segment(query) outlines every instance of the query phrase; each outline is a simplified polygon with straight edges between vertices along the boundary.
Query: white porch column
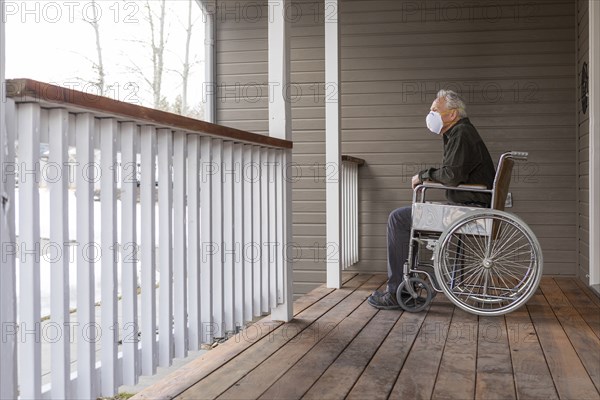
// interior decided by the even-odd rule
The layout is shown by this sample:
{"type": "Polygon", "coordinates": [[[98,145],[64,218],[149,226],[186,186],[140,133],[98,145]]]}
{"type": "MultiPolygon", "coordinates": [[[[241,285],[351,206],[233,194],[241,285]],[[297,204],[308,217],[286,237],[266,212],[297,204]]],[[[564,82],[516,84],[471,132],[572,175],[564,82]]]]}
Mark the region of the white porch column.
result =
{"type": "Polygon", "coordinates": [[[341,256],[342,252],[341,245],[341,182],[340,178],[341,160],[341,128],[340,41],[340,26],[339,21],[340,7],[340,0],[325,0],[325,83],[326,137],[326,164],[325,168],[326,184],[326,247],[327,287],[334,288],[341,288],[341,256]]]}
{"type": "Polygon", "coordinates": [[[203,95],[205,99],[205,111],[204,120],[212,123],[216,123],[216,92],[217,88],[216,81],[216,18],[216,0],[196,0],[202,9],[205,25],[205,83],[203,88],[203,95]]]}
{"type": "MultiPolygon", "coordinates": [[[[268,7],[269,14],[268,23],[268,49],[269,93],[269,136],[292,141],[291,118],[291,105],[289,95],[290,69],[290,19],[286,13],[291,11],[291,0],[268,0],[268,7]]],[[[284,243],[278,243],[277,246],[283,246],[283,269],[285,286],[283,296],[284,302],[272,310],[272,320],[290,321],[293,316],[293,274],[292,265],[287,254],[288,243],[292,242],[292,191],[291,182],[284,176],[282,181],[283,187],[281,192],[283,208],[282,212],[284,232],[283,231],[284,243]]],[[[283,164],[287,165],[291,163],[291,150],[284,150],[283,164]]]]}
{"type": "MultiPolygon", "coordinates": [[[[5,207],[10,205],[10,198],[5,206],[2,201],[7,195],[7,188],[4,187],[5,179],[4,173],[5,151],[7,144],[5,73],[5,50],[6,46],[5,31],[5,0],[0,0],[0,169],[1,173],[0,186],[0,246],[4,249],[5,243],[11,242],[10,227],[5,207]]],[[[2,272],[0,276],[0,323],[3,328],[16,327],[16,297],[15,264],[14,259],[7,257],[2,257],[0,267],[2,272]]],[[[0,387],[0,398],[17,398],[17,370],[16,335],[8,335],[5,339],[0,341],[0,387]]]]}
{"type": "Polygon", "coordinates": [[[600,241],[600,117],[600,3],[596,0],[589,0],[589,98],[590,102],[589,119],[590,128],[589,135],[589,189],[589,208],[590,224],[589,239],[589,276],[589,285],[600,285],[600,249],[597,245],[600,241]]]}

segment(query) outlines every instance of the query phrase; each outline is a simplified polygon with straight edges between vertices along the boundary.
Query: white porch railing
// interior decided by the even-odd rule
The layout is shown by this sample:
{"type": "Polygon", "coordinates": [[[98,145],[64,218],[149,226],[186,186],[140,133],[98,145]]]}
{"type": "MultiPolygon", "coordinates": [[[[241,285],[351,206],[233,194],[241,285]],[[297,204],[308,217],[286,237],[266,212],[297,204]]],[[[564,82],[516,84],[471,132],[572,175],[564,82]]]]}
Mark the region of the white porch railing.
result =
{"type": "Polygon", "coordinates": [[[359,261],[359,238],[358,225],[359,227],[358,214],[359,207],[358,198],[358,168],[364,164],[364,160],[346,155],[342,156],[342,165],[340,173],[341,181],[341,198],[342,226],[341,261],[342,269],[346,269],[359,261]]]}
{"type": "Polygon", "coordinates": [[[1,173],[7,187],[9,210],[5,217],[12,236],[2,243],[3,262],[1,304],[17,304],[16,318],[2,321],[2,340],[12,342],[19,352],[2,357],[2,380],[15,378],[21,398],[89,399],[114,395],[121,384],[136,385],[139,376],[155,374],[157,366],[170,366],[174,357],[187,357],[187,353],[265,313],[292,301],[284,279],[292,277],[286,251],[291,236],[291,223],[286,216],[292,200],[286,197],[286,165],[291,157],[291,142],[219,126],[28,80],[8,81],[7,121],[10,148],[1,173]],[[51,384],[42,386],[42,357],[51,357],[51,384]],[[42,353],[42,345],[50,344],[51,354],[42,353]],[[71,343],[76,343],[74,358],[71,353],[71,343]],[[71,369],[72,359],[76,359],[76,370],[71,369]]]}

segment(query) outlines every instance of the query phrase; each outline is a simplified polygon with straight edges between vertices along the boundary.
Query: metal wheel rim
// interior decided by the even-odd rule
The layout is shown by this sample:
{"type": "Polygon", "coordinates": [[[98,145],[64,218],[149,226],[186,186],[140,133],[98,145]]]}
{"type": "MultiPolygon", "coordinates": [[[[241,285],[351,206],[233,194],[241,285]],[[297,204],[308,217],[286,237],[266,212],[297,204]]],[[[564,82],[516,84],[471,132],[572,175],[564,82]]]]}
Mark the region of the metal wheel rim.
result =
{"type": "Polygon", "coordinates": [[[478,210],[463,217],[451,225],[441,236],[435,254],[435,272],[442,289],[450,300],[463,310],[480,315],[501,315],[517,309],[533,295],[540,281],[543,262],[540,246],[534,234],[525,223],[513,215],[496,210],[478,210]],[[486,235],[467,234],[476,231],[474,224],[480,223],[483,227],[482,220],[489,221],[488,233],[492,226],[498,226],[496,234],[486,235]],[[461,240],[465,253],[463,257],[454,249],[461,240]],[[455,257],[464,259],[457,270],[455,257]],[[458,270],[462,276],[457,275],[458,270]]]}

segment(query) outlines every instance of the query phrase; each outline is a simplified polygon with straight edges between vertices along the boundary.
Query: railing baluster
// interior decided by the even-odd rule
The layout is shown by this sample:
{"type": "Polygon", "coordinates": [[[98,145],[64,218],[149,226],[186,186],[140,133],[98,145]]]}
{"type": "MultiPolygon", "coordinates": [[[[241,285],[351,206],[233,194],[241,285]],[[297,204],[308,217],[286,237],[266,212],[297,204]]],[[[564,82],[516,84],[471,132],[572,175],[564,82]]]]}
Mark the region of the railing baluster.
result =
{"type": "Polygon", "coordinates": [[[30,399],[41,398],[41,341],[40,322],[41,316],[40,293],[40,232],[39,193],[38,184],[40,175],[39,162],[40,108],[38,104],[23,104],[18,106],[18,130],[19,152],[18,160],[20,168],[19,175],[19,244],[21,248],[20,255],[20,296],[19,306],[20,328],[22,338],[19,344],[20,361],[19,366],[19,389],[21,398],[30,399]]]}
{"type": "Polygon", "coordinates": [[[276,167],[275,168],[275,180],[277,184],[276,191],[276,204],[275,208],[276,214],[276,241],[277,279],[276,304],[280,304],[284,303],[285,284],[284,280],[285,276],[284,269],[286,265],[284,257],[284,246],[286,245],[284,237],[284,208],[283,199],[285,165],[284,162],[283,151],[279,150],[273,150],[275,154],[276,167]]]}
{"type": "MultiPolygon", "coordinates": [[[[68,137],[69,159],[70,162],[68,166],[69,180],[68,179],[69,190],[76,191],[77,160],[76,162],[76,122],[77,114],[69,112],[68,137]],[[75,148],[75,154],[70,153],[75,148]]],[[[72,238],[76,238],[74,233],[69,235],[72,238]]]]}
{"type": "Polygon", "coordinates": [[[77,208],[77,319],[78,324],[77,335],[77,398],[95,398],[97,394],[95,370],[96,332],[94,328],[95,322],[95,310],[94,243],[93,192],[94,186],[93,182],[95,171],[93,167],[94,158],[93,147],[94,118],[90,113],[76,115],[76,141],[77,167],[76,186],[77,208]]]}
{"type": "Polygon", "coordinates": [[[349,165],[346,165],[344,169],[344,185],[343,189],[344,191],[344,214],[343,216],[345,224],[344,238],[342,251],[344,252],[344,256],[345,268],[349,267],[349,251],[350,225],[350,221],[349,217],[350,209],[349,210],[350,203],[349,186],[350,182],[349,177],[350,176],[349,165]]]}
{"type": "Polygon", "coordinates": [[[277,307],[277,289],[278,275],[277,242],[277,201],[276,197],[279,184],[276,179],[276,171],[277,167],[274,149],[267,149],[268,159],[268,163],[267,170],[268,174],[269,198],[269,239],[267,243],[269,266],[269,303],[271,309],[277,307]]]}
{"type": "Polygon", "coordinates": [[[347,211],[348,231],[346,235],[347,239],[345,243],[346,251],[347,267],[352,264],[352,243],[354,224],[353,226],[352,209],[352,189],[353,181],[352,177],[353,173],[353,163],[348,163],[346,168],[347,170],[347,179],[346,177],[347,185],[346,191],[347,195],[347,211]]]}
{"type": "Polygon", "coordinates": [[[349,247],[351,233],[350,232],[351,228],[350,221],[350,165],[346,165],[344,177],[345,183],[345,212],[344,218],[346,230],[344,234],[343,250],[345,255],[345,267],[347,268],[350,264],[350,245],[349,247]]]}
{"type": "Polygon", "coordinates": [[[358,230],[359,218],[358,179],[358,167],[363,164],[365,160],[356,159],[348,156],[349,160],[342,161],[341,179],[342,187],[342,196],[340,203],[342,210],[342,233],[341,242],[342,266],[345,270],[359,261],[359,234],[358,230]]]}
{"type": "MultiPolygon", "coordinates": [[[[1,212],[5,213],[6,219],[0,228],[3,249],[7,250],[16,243],[15,234],[15,169],[7,166],[15,166],[16,119],[16,108],[13,99],[7,99],[0,107],[5,107],[5,121],[0,121],[0,133],[6,128],[6,136],[0,136],[0,148],[6,147],[7,151],[3,160],[7,168],[3,168],[3,180],[0,184],[7,196],[9,202],[3,206],[1,212]]],[[[17,313],[16,309],[17,299],[16,276],[16,261],[15,254],[6,254],[1,262],[2,272],[0,279],[0,322],[7,331],[17,332],[17,313]]],[[[17,334],[6,336],[0,343],[0,354],[2,354],[2,372],[0,376],[0,398],[16,398],[17,394],[18,371],[17,360],[17,334]]]]}
{"type": "Polygon", "coordinates": [[[359,225],[358,216],[358,165],[354,163],[353,168],[353,192],[352,196],[353,202],[353,255],[352,264],[359,262],[358,255],[358,223],[359,225]]]}
{"type": "Polygon", "coordinates": [[[189,318],[189,336],[188,349],[197,351],[200,347],[201,324],[200,309],[200,247],[201,243],[200,238],[200,218],[199,183],[200,171],[199,152],[200,136],[193,134],[188,136],[188,143],[187,150],[188,154],[187,163],[187,231],[188,242],[187,251],[188,285],[188,299],[187,299],[189,318]]]}
{"type": "Polygon", "coordinates": [[[233,215],[234,210],[233,203],[233,194],[235,177],[235,173],[233,161],[233,143],[228,141],[223,143],[223,161],[222,165],[223,173],[223,242],[221,251],[223,259],[223,282],[224,298],[223,309],[226,332],[234,330],[234,271],[233,271],[235,260],[234,224],[233,215]]]}
{"type": "Polygon", "coordinates": [[[258,316],[262,314],[262,244],[262,206],[261,202],[262,194],[262,183],[261,148],[258,146],[252,146],[252,155],[253,169],[256,174],[252,183],[252,201],[253,207],[252,230],[252,247],[253,293],[253,315],[258,316]]]}
{"type": "MultiPolygon", "coordinates": [[[[63,169],[68,160],[67,148],[68,134],[68,112],[63,109],[55,109],[50,111],[49,120],[49,164],[48,169],[55,171],[57,175],[51,174],[53,178],[49,184],[50,198],[50,243],[57,247],[58,253],[50,255],[51,273],[51,323],[59,327],[66,327],[70,325],[69,304],[69,258],[65,255],[69,253],[61,246],[67,246],[69,241],[68,200],[68,176],[63,169]]],[[[70,333],[68,329],[63,329],[60,339],[51,343],[51,368],[52,398],[57,399],[69,398],[70,374],[70,333]]]]}
{"type": "Polygon", "coordinates": [[[141,271],[141,332],[142,350],[141,363],[143,375],[152,375],[156,373],[157,360],[156,331],[156,242],[155,238],[156,220],[156,131],[154,126],[142,126],[141,131],[141,176],[140,197],[141,219],[143,226],[140,239],[141,271]]]}
{"type": "Polygon", "coordinates": [[[223,140],[219,139],[214,139],[212,145],[212,158],[215,168],[211,174],[212,186],[212,209],[213,213],[212,226],[212,246],[211,250],[212,254],[213,302],[214,334],[217,338],[224,336],[224,291],[223,246],[224,242],[223,237],[223,215],[224,211],[223,202],[223,140]]]}
{"type": "MultiPolygon", "coordinates": [[[[104,119],[100,121],[101,149],[101,169],[102,173],[101,180],[101,245],[102,249],[101,266],[102,271],[101,276],[102,285],[101,292],[101,328],[103,333],[101,339],[102,352],[101,357],[102,367],[101,374],[102,380],[101,395],[106,396],[115,396],[119,385],[117,376],[118,350],[118,292],[117,259],[118,255],[117,244],[117,194],[116,189],[117,171],[116,164],[118,125],[116,119],[104,119]]],[[[54,392],[54,384],[51,392],[54,392]]]]}
{"type": "Polygon", "coordinates": [[[346,201],[347,205],[346,211],[347,229],[346,240],[344,244],[345,248],[347,268],[352,264],[351,259],[351,253],[352,249],[351,244],[352,233],[353,227],[351,215],[352,205],[352,177],[352,165],[351,163],[347,165],[346,179],[347,185],[346,191],[347,197],[346,201]]]}
{"type": "MultiPolygon", "coordinates": [[[[343,249],[346,247],[343,245],[346,240],[346,234],[347,230],[346,223],[346,219],[344,213],[346,209],[346,193],[343,191],[346,187],[344,180],[344,172],[346,172],[345,166],[343,162],[340,165],[340,184],[341,188],[340,207],[340,212],[341,218],[340,224],[342,227],[342,232],[340,236],[340,262],[342,269],[346,269],[346,264],[344,258],[344,254],[343,249]]],[[[327,256],[328,251],[327,249],[325,256],[327,256]]]]}
{"type": "Polygon", "coordinates": [[[243,159],[241,162],[242,168],[242,174],[241,172],[244,198],[244,203],[242,203],[243,213],[243,225],[242,258],[243,262],[244,290],[243,306],[244,312],[244,322],[252,320],[253,316],[253,298],[254,294],[253,285],[253,261],[254,257],[253,234],[253,218],[256,211],[254,201],[253,182],[255,171],[252,161],[252,155],[253,147],[250,145],[243,145],[242,151],[243,159]]]}
{"type": "Polygon", "coordinates": [[[159,129],[157,134],[159,185],[158,195],[159,201],[159,276],[159,365],[164,367],[171,366],[173,354],[173,343],[172,320],[173,303],[172,280],[173,275],[172,258],[172,249],[173,245],[172,232],[172,167],[173,139],[171,129],[159,129]]]}
{"type": "Polygon", "coordinates": [[[187,357],[187,291],[186,236],[186,160],[187,135],[182,132],[175,132],[173,146],[174,153],[173,162],[173,171],[174,175],[173,190],[174,222],[173,220],[174,236],[173,235],[174,253],[174,302],[177,306],[174,309],[174,329],[175,357],[182,358],[187,357]]]}
{"type": "Polygon", "coordinates": [[[352,229],[350,223],[350,166],[346,164],[343,168],[343,176],[344,182],[342,188],[344,191],[344,211],[343,209],[344,232],[341,251],[343,251],[344,257],[344,268],[348,268],[350,264],[350,229],[352,229]]]}
{"type": "Polygon", "coordinates": [[[261,242],[259,243],[261,250],[261,269],[262,273],[261,292],[261,304],[263,313],[268,313],[270,305],[269,293],[270,277],[269,249],[268,244],[270,242],[269,231],[270,222],[269,188],[268,161],[269,163],[268,152],[268,148],[260,148],[261,158],[261,177],[260,181],[261,189],[261,197],[260,201],[261,209],[261,242]]]}
{"type": "Polygon", "coordinates": [[[246,266],[244,252],[244,212],[243,203],[246,198],[244,193],[243,164],[243,144],[235,143],[233,149],[234,184],[233,209],[233,216],[234,236],[233,240],[234,260],[233,268],[234,292],[234,327],[242,327],[245,321],[244,314],[245,279],[244,272],[246,266]]]}
{"type": "Polygon", "coordinates": [[[354,257],[355,249],[354,244],[354,240],[357,222],[354,217],[354,212],[356,199],[355,184],[355,179],[356,167],[354,163],[351,163],[349,169],[350,173],[349,180],[349,218],[350,222],[349,243],[348,242],[349,250],[349,265],[355,264],[354,257]]]}
{"type": "MultiPolygon", "coordinates": [[[[0,286],[0,319],[8,336],[0,343],[2,358],[0,398],[91,398],[114,395],[121,384],[135,385],[141,373],[155,375],[158,366],[170,366],[174,356],[185,358],[189,350],[223,336],[260,314],[272,312],[282,320],[289,320],[291,303],[291,273],[287,268],[285,244],[290,241],[290,202],[284,164],[291,156],[291,142],[220,127],[204,126],[204,131],[193,132],[188,119],[158,122],[164,114],[131,114],[131,109],[118,117],[108,108],[97,107],[76,92],[22,79],[11,90],[11,96],[19,102],[18,111],[12,98],[0,105],[9,112],[4,121],[8,129],[3,146],[9,147],[4,162],[16,162],[14,143],[19,145],[20,194],[16,192],[16,180],[9,167],[3,173],[2,192],[7,194],[8,205],[4,210],[3,243],[13,244],[14,251],[7,249],[0,286]],[[47,307],[41,285],[41,235],[52,244],[68,246],[74,239],[77,244],[72,271],[69,257],[53,257],[53,247],[44,248],[50,258],[50,324],[64,328],[61,338],[50,343],[51,385],[41,386],[42,343],[41,306],[47,307]],[[49,191],[51,213],[40,211],[40,189],[49,191]],[[76,293],[76,315],[70,317],[70,292],[76,293]],[[46,95],[49,88],[63,95],[60,103],[46,95]],[[16,270],[17,230],[19,234],[20,266],[16,270]],[[54,180],[50,174],[54,166],[64,168],[54,180]],[[75,190],[76,208],[69,204],[70,190],[75,190]],[[138,306],[138,265],[140,269],[141,305],[138,306]],[[101,273],[101,285],[96,289],[95,272],[101,273]],[[70,282],[69,272],[77,272],[77,282],[70,282]],[[71,376],[71,368],[74,354],[77,373],[71,376]],[[95,290],[100,290],[101,302],[97,308],[95,290]],[[77,323],[74,330],[66,329],[73,318],[77,323]],[[19,229],[15,227],[15,208],[19,214],[19,229]],[[21,274],[17,297],[16,271],[21,274]],[[69,233],[69,221],[77,227],[69,233]],[[15,93],[28,93],[26,99],[15,93]],[[74,342],[77,352],[69,349],[74,342]]],[[[97,104],[117,105],[108,98],[97,104]]]]}
{"type": "Polygon", "coordinates": [[[138,334],[139,330],[137,318],[137,270],[138,248],[136,233],[137,172],[136,146],[138,141],[139,129],[133,122],[121,123],[122,184],[121,189],[121,245],[122,265],[121,269],[122,277],[122,301],[123,319],[122,323],[123,375],[123,385],[137,385],[139,375],[138,344],[138,334]]]}
{"type": "Polygon", "coordinates": [[[295,255],[290,253],[292,242],[292,229],[291,225],[292,217],[292,205],[291,201],[292,191],[292,185],[291,178],[286,174],[290,173],[287,166],[291,166],[292,154],[291,150],[280,150],[281,152],[281,185],[281,209],[280,213],[281,217],[280,225],[282,229],[280,238],[282,251],[280,255],[282,280],[281,294],[282,298],[281,304],[277,308],[272,310],[272,320],[289,321],[293,318],[293,283],[292,279],[293,271],[291,258],[295,255]]]}
{"type": "Polygon", "coordinates": [[[201,187],[200,193],[201,221],[201,237],[199,242],[200,248],[201,263],[200,270],[200,279],[201,291],[200,295],[201,319],[201,342],[206,343],[210,343],[213,338],[213,317],[212,308],[213,304],[212,289],[213,285],[212,272],[212,262],[213,258],[210,250],[212,245],[212,230],[213,218],[212,195],[212,175],[214,166],[212,158],[212,139],[209,137],[201,137],[201,177],[200,181],[201,187]]]}
{"type": "MultiPolygon", "coordinates": [[[[340,184],[341,188],[340,207],[340,214],[341,218],[340,223],[342,231],[340,235],[340,264],[343,270],[347,268],[344,262],[344,254],[341,250],[344,248],[343,244],[346,239],[346,228],[345,224],[346,222],[346,218],[344,218],[344,210],[346,207],[346,197],[344,191],[344,164],[343,161],[340,165],[340,184]]],[[[327,257],[328,250],[324,252],[326,257],[327,257]]]]}

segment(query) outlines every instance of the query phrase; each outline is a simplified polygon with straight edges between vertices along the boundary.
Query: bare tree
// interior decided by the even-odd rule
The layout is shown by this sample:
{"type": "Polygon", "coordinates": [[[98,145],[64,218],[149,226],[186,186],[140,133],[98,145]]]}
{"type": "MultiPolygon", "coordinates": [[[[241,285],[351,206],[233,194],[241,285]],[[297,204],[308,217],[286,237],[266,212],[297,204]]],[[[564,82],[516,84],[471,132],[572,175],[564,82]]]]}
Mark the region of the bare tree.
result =
{"type": "Polygon", "coordinates": [[[151,84],[155,108],[160,108],[162,97],[162,80],[164,68],[164,53],[166,45],[165,32],[165,22],[166,0],[161,0],[160,5],[160,11],[158,17],[155,16],[150,6],[150,1],[147,0],[145,4],[148,15],[147,16],[150,27],[151,39],[152,60],[153,64],[153,78],[151,84]]]}
{"type": "Polygon", "coordinates": [[[97,13],[97,5],[95,0],[92,0],[93,18],[91,21],[87,20],[94,30],[95,34],[97,54],[98,58],[97,62],[93,62],[95,70],[97,70],[98,78],[97,82],[93,82],[99,89],[99,94],[104,97],[105,91],[105,73],[102,54],[102,49],[101,45],[99,19],[97,13]]]}
{"type": "Polygon", "coordinates": [[[182,78],[182,114],[186,114],[188,106],[187,104],[187,100],[188,84],[190,72],[190,46],[192,34],[193,25],[192,18],[192,0],[188,0],[188,16],[186,28],[186,36],[185,57],[183,65],[182,78]]]}
{"type": "Polygon", "coordinates": [[[188,93],[189,83],[194,65],[198,63],[197,55],[195,56],[191,47],[194,28],[200,17],[194,19],[193,7],[194,0],[187,0],[187,14],[178,20],[185,34],[185,49],[183,57],[178,56],[182,53],[170,51],[180,60],[180,66],[175,69],[171,69],[166,66],[164,61],[169,53],[168,42],[171,27],[166,14],[166,0],[154,1],[145,0],[145,19],[148,24],[149,31],[144,38],[130,40],[149,49],[150,63],[140,63],[136,60],[130,58],[128,69],[145,82],[150,89],[154,108],[185,115],[198,115],[202,110],[189,104],[188,93]],[[180,93],[174,100],[166,99],[163,95],[165,74],[176,73],[181,79],[182,84],[180,93]],[[144,68],[148,64],[152,66],[151,70],[144,68]]]}

